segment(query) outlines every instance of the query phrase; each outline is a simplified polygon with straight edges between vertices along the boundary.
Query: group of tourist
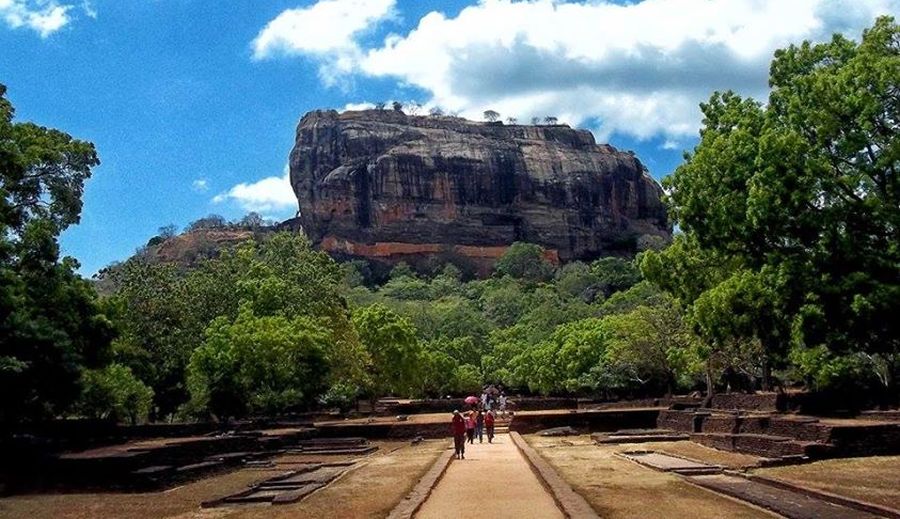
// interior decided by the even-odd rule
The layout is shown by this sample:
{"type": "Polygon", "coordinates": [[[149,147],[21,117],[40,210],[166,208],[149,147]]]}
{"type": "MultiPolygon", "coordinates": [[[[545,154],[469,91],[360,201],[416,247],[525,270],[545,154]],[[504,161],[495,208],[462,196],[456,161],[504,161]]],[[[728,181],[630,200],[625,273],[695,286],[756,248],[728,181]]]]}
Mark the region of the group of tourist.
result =
{"type": "Polygon", "coordinates": [[[475,438],[482,444],[486,433],[489,444],[493,442],[495,419],[499,416],[506,417],[509,402],[503,391],[492,385],[484,387],[480,400],[472,396],[465,401],[473,406],[471,410],[463,413],[455,409],[451,422],[451,428],[454,439],[455,453],[458,459],[465,459],[465,443],[474,444],[475,438]]]}
{"type": "Polygon", "coordinates": [[[509,403],[505,393],[492,384],[485,387],[481,395],[480,402],[480,409],[487,411],[497,410],[501,416],[506,417],[507,409],[509,403]]]}
{"type": "Polygon", "coordinates": [[[453,411],[453,416],[451,422],[451,427],[454,440],[455,456],[459,459],[465,459],[465,443],[473,444],[477,436],[479,443],[483,443],[484,435],[487,435],[488,443],[492,443],[494,436],[494,432],[495,416],[493,411],[485,411],[481,409],[473,409],[463,414],[456,410],[453,411]]]}

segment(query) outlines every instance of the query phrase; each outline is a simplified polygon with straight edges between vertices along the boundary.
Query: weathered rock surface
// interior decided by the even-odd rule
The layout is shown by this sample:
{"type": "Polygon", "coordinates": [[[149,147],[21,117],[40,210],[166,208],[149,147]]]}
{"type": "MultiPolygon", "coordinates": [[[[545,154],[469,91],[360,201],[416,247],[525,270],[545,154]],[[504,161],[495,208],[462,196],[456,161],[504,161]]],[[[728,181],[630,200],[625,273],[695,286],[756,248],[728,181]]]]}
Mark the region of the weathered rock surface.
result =
{"type": "Polygon", "coordinates": [[[659,187],[635,156],[595,142],[592,133],[563,126],[529,126],[474,122],[452,117],[416,117],[393,111],[368,110],[343,112],[317,111],[306,114],[300,121],[290,161],[290,180],[300,207],[299,223],[315,244],[332,253],[388,261],[410,260],[433,255],[462,256],[481,264],[493,262],[516,240],[544,245],[551,259],[566,261],[634,251],[637,240],[644,235],[668,237],[670,233],[659,187]]]}

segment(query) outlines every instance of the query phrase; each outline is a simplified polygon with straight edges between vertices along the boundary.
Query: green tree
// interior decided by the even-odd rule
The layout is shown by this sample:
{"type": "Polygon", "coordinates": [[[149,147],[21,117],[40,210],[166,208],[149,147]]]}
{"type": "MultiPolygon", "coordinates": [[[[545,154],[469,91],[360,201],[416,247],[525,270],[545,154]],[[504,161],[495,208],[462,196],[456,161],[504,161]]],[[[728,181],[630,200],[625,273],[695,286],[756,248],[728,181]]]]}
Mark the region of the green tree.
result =
{"type": "Polygon", "coordinates": [[[498,120],[500,116],[501,115],[497,112],[493,110],[488,110],[483,112],[484,119],[489,122],[494,122],[498,120]]]}
{"type": "Polygon", "coordinates": [[[82,380],[83,389],[78,404],[80,412],[91,418],[108,419],[120,422],[127,421],[132,424],[136,424],[147,419],[153,400],[153,390],[136,378],[129,368],[120,364],[113,363],[101,369],[88,370],[83,373],[82,380]]]}
{"type": "MultiPolygon", "coordinates": [[[[900,184],[896,172],[900,150],[896,121],[900,118],[900,104],[896,99],[896,79],[900,74],[900,31],[892,18],[880,18],[858,43],[839,36],[824,44],[803,43],[777,52],[770,71],[771,94],[766,105],[728,93],[716,93],[701,107],[705,118],[697,148],[665,183],[671,194],[671,213],[688,238],[682,243],[695,242],[700,265],[708,257],[732,268],[718,268],[723,286],[704,299],[704,306],[719,317],[731,311],[738,325],[726,328],[744,333],[745,325],[761,317],[765,324],[753,330],[771,362],[782,362],[787,341],[806,349],[822,345],[836,354],[859,351],[883,357],[896,369],[900,350],[900,331],[895,316],[900,310],[900,249],[897,231],[900,221],[900,184]]],[[[688,287],[711,282],[695,271],[682,277],[688,287]]]]}
{"type": "Polygon", "coordinates": [[[188,224],[186,231],[190,232],[207,229],[221,229],[228,226],[228,222],[223,216],[216,214],[210,214],[210,215],[200,218],[188,224]]]}
{"type": "Polygon", "coordinates": [[[342,293],[342,272],[339,266],[325,254],[314,250],[303,236],[281,232],[266,235],[257,240],[243,243],[233,250],[223,250],[213,258],[201,262],[185,271],[172,264],[153,264],[134,258],[110,272],[118,288],[114,298],[120,311],[118,320],[122,334],[116,345],[117,359],[132,368],[136,375],[153,387],[161,417],[170,414],[186,401],[185,369],[195,349],[203,344],[205,331],[216,318],[235,321],[242,305],[247,305],[257,317],[278,316],[291,320],[301,317],[311,318],[329,332],[330,346],[327,350],[329,382],[362,387],[366,382],[367,357],[353,326],[342,293]]]}
{"type": "Polygon", "coordinates": [[[643,281],[624,291],[616,292],[600,305],[599,314],[601,316],[628,313],[643,306],[659,304],[665,297],[665,293],[660,290],[655,284],[645,281],[643,281]]]}
{"type": "Polygon", "coordinates": [[[420,374],[421,390],[423,394],[435,397],[442,397],[456,390],[455,370],[459,365],[458,361],[445,352],[441,346],[434,346],[430,343],[426,343],[421,356],[420,374]]]}
{"type": "Polygon", "coordinates": [[[553,272],[553,267],[544,256],[544,251],[539,245],[515,241],[497,262],[495,268],[498,275],[508,275],[514,278],[532,282],[538,282],[548,280],[553,272]]]}
{"type": "Polygon", "coordinates": [[[510,361],[515,379],[526,382],[530,389],[544,394],[576,392],[597,389],[590,375],[592,369],[602,360],[609,336],[606,326],[600,319],[591,318],[564,324],[556,328],[548,339],[525,348],[510,361]]]}
{"type": "Polygon", "coordinates": [[[410,265],[403,261],[400,261],[391,269],[390,276],[391,279],[401,278],[402,277],[415,278],[416,274],[410,265]]]}
{"type": "Polygon", "coordinates": [[[82,369],[86,367],[98,367],[106,361],[113,330],[110,322],[102,313],[92,286],[76,274],[78,263],[72,258],[59,259],[58,235],[80,219],[84,184],[99,161],[93,145],[73,138],[65,133],[33,124],[13,122],[14,109],[5,96],[6,87],[0,84],[0,393],[4,394],[0,408],[0,423],[52,416],[66,412],[78,395],[82,369]]]}
{"type": "Polygon", "coordinates": [[[381,293],[387,297],[400,300],[428,300],[432,298],[432,292],[428,282],[424,280],[404,275],[396,277],[392,275],[391,279],[382,287],[381,293]]]}
{"type": "Polygon", "coordinates": [[[608,297],[614,293],[627,290],[641,281],[642,277],[640,271],[633,261],[616,257],[607,257],[596,260],[591,264],[591,271],[597,279],[597,286],[604,297],[608,297]]]}
{"type": "Polygon", "coordinates": [[[224,317],[217,318],[208,327],[204,344],[193,352],[188,369],[188,382],[194,411],[204,409],[221,418],[252,413],[276,414],[288,411],[302,410],[313,404],[326,388],[328,366],[325,353],[329,345],[329,331],[306,317],[258,316],[245,303],[233,322],[224,317]]]}
{"type": "Polygon", "coordinates": [[[357,310],[353,315],[353,323],[371,359],[371,395],[380,396],[387,394],[409,395],[419,389],[417,382],[421,346],[416,336],[415,330],[408,320],[381,304],[377,304],[357,310]]]}
{"type": "Polygon", "coordinates": [[[269,225],[269,223],[263,216],[256,212],[251,212],[244,216],[237,222],[237,226],[253,230],[258,230],[269,225]]]}
{"type": "Polygon", "coordinates": [[[174,412],[188,397],[184,382],[184,371],[193,350],[201,344],[203,331],[213,317],[203,321],[196,313],[216,310],[206,305],[207,299],[191,299],[183,273],[173,264],[152,263],[142,258],[132,258],[110,272],[109,276],[117,290],[110,304],[116,308],[115,317],[120,336],[113,343],[114,360],[127,367],[153,390],[156,412],[153,418],[164,417],[174,412]]]}
{"type": "Polygon", "coordinates": [[[601,277],[594,273],[589,265],[581,262],[572,262],[561,267],[555,274],[555,280],[557,288],[562,294],[570,298],[577,297],[589,302],[593,301],[601,290],[601,277]]]}
{"type": "Polygon", "coordinates": [[[479,300],[484,313],[496,326],[505,327],[513,325],[522,318],[529,309],[530,305],[529,296],[511,277],[504,277],[487,286],[480,295],[479,300]]]}
{"type": "Polygon", "coordinates": [[[700,363],[697,347],[697,339],[685,321],[683,311],[673,298],[669,297],[656,304],[640,306],[630,312],[606,317],[603,322],[609,331],[609,340],[605,355],[607,364],[621,384],[664,388],[670,396],[681,383],[689,381],[697,371],[700,363]]]}

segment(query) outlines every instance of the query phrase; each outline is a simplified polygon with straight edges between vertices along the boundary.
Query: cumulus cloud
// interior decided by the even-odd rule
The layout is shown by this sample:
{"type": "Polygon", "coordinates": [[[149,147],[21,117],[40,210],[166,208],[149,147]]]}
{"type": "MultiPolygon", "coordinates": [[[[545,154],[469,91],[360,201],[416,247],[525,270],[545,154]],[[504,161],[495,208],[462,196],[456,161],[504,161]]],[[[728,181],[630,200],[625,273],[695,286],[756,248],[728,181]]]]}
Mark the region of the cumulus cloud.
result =
{"type": "MultiPolygon", "coordinates": [[[[673,141],[695,133],[701,121],[698,105],[714,90],[730,89],[760,98],[766,97],[768,66],[775,49],[807,39],[825,41],[836,31],[855,37],[880,14],[900,14],[900,0],[646,0],[621,4],[605,0],[565,2],[558,0],[483,0],[451,17],[438,12],[427,13],[409,33],[388,35],[383,44],[360,50],[352,38],[363,22],[371,26],[372,21],[357,16],[358,25],[341,33],[356,51],[335,57],[328,64],[332,73],[394,78],[403,84],[417,87],[431,94],[427,102],[475,119],[487,108],[524,121],[551,114],[570,124],[593,123],[604,138],[614,131],[645,139],[658,135],[673,141]]],[[[305,44],[288,47],[294,54],[323,54],[305,44]]],[[[323,0],[308,10],[335,0],[323,0]]]]}
{"type": "Polygon", "coordinates": [[[321,0],[308,7],[285,10],[265,26],[259,33],[252,44],[255,59],[262,59],[277,55],[309,55],[323,59],[325,63],[320,70],[320,75],[326,83],[333,84],[342,76],[350,72],[363,56],[356,39],[359,35],[379,22],[392,17],[396,0],[321,0]]]}
{"type": "Polygon", "coordinates": [[[285,167],[284,175],[280,176],[271,176],[252,183],[239,183],[227,191],[215,196],[212,202],[219,203],[231,201],[237,203],[242,209],[266,214],[283,214],[297,207],[297,200],[294,194],[289,181],[289,169],[285,167]]]}
{"type": "Polygon", "coordinates": [[[74,7],[70,5],[59,4],[55,0],[0,0],[0,18],[12,29],[25,28],[35,31],[44,39],[60,29],[71,21],[69,11],[74,7]]]}

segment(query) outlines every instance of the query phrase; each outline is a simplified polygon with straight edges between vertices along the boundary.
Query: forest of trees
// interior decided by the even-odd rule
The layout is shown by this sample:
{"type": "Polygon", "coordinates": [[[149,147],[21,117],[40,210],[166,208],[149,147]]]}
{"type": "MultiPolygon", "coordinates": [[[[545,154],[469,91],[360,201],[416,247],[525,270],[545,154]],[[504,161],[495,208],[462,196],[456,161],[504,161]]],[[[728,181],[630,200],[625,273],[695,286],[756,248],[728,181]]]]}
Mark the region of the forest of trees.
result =
{"type": "MultiPolygon", "coordinates": [[[[0,85],[0,387],[0,422],[79,416],[126,421],[221,418],[286,413],[324,406],[348,409],[358,397],[465,395],[492,381],[521,392],[618,398],[686,391],[797,386],[864,401],[897,402],[900,365],[900,213],[900,29],[892,18],[882,18],[856,42],[836,35],[830,43],[793,46],[777,52],[770,73],[771,94],[766,104],[728,92],[716,93],[701,107],[704,115],[699,144],[664,182],[673,223],[679,229],[672,243],[651,245],[635,259],[614,257],[554,266],[535,244],[514,243],[486,279],[476,279],[450,262],[419,272],[401,263],[384,276],[360,260],[340,263],[313,248],[303,235],[268,230],[186,266],[138,255],[103,272],[104,296],[77,274],[77,261],[59,256],[58,235],[79,220],[84,183],[99,160],[93,146],[54,129],[14,121],[14,111],[0,85]]],[[[224,219],[208,218],[191,229],[225,225],[224,219]]],[[[170,227],[155,238],[159,244],[176,236],[170,227]]],[[[267,226],[256,214],[245,221],[247,226],[267,226]]]]}

